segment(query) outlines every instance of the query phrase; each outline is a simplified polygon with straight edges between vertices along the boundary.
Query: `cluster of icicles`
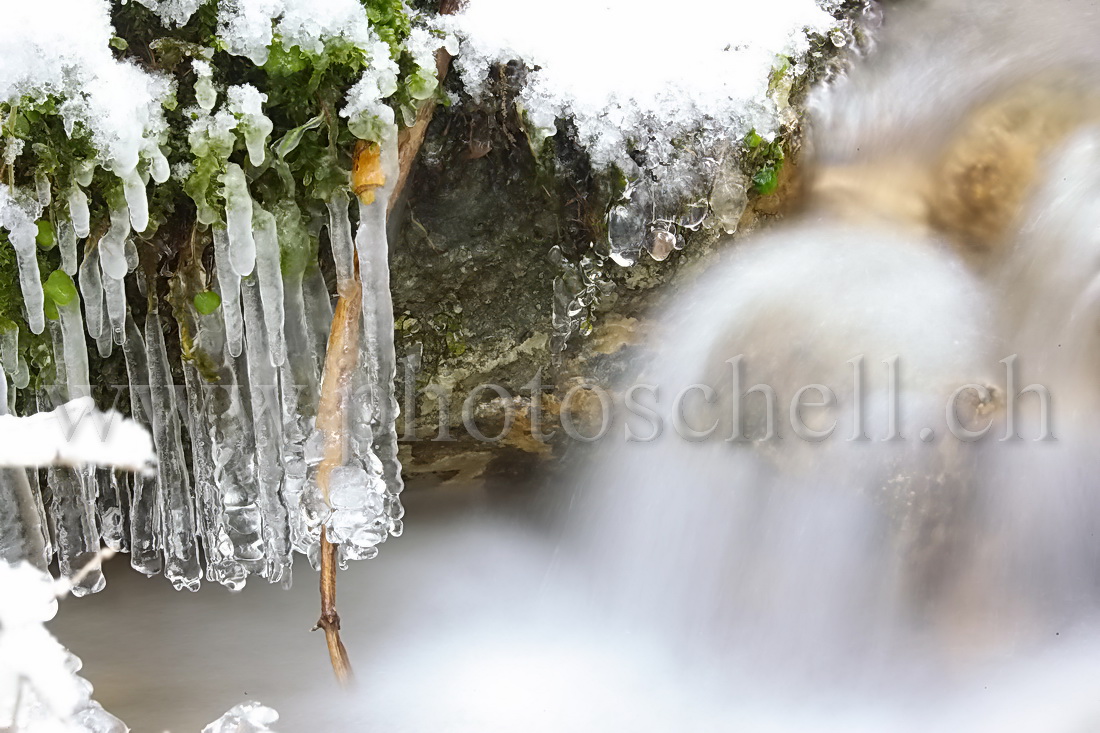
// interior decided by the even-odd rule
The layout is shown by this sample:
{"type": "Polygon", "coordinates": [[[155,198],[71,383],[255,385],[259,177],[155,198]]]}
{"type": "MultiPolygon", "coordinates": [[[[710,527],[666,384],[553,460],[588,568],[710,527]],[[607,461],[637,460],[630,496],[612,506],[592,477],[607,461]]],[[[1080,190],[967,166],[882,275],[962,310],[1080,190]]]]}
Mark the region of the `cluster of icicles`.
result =
{"type": "MultiPolygon", "coordinates": [[[[77,239],[90,236],[87,202],[78,186],[68,198],[70,221],[59,224],[64,270],[78,277],[80,296],[58,307],[58,320],[42,319],[41,284],[23,290],[31,330],[50,329],[59,385],[31,396],[40,412],[91,393],[85,329],[104,357],[120,346],[126,362],[133,418],[151,429],[158,458],[157,470],[146,476],[94,468],[51,467],[41,472],[4,469],[0,473],[0,505],[26,495],[31,506],[0,506],[5,514],[24,518],[0,528],[19,537],[0,537],[0,551],[21,542],[31,560],[47,563],[55,553],[62,573],[69,576],[85,565],[102,544],[129,553],[133,567],[149,575],[163,572],[177,588],[197,589],[203,575],[236,590],[254,573],[272,582],[289,583],[294,550],[318,564],[320,528],[339,549],[341,561],[374,557],[379,543],[402,532],[401,483],[395,427],[393,320],[387,257],[386,211],[397,168],[395,132],[381,148],[386,183],[369,204],[359,203],[358,230],[353,236],[348,190],[328,201],[328,231],[341,290],[357,286],[356,259],[363,297],[359,362],[346,389],[348,461],[331,472],[326,498],[314,479],[327,437],[315,428],[333,302],[318,268],[283,273],[280,252],[312,235],[303,226],[279,228],[282,219],[253,201],[241,168],[231,163],[222,179],[226,200],[225,224],[212,226],[216,279],[221,307],[206,315],[192,307],[192,348],[212,360],[217,379],[185,358],[182,388],[175,388],[165,340],[165,312],[154,304],[140,325],[127,306],[125,279],[134,276],[139,293],[147,288],[131,235],[147,226],[144,185],[127,189],[126,203],[112,208],[109,228],[76,264],[77,239]],[[29,481],[29,492],[14,486],[29,481]]],[[[16,388],[27,387],[27,367],[18,354],[17,331],[0,334],[0,357],[16,388]]],[[[74,593],[95,592],[105,585],[101,573],[87,574],[74,593]]],[[[19,233],[10,232],[22,265],[36,250],[18,244],[19,233]]],[[[38,203],[48,206],[48,185],[38,203]]],[[[14,390],[3,409],[14,409],[14,390]]]]}

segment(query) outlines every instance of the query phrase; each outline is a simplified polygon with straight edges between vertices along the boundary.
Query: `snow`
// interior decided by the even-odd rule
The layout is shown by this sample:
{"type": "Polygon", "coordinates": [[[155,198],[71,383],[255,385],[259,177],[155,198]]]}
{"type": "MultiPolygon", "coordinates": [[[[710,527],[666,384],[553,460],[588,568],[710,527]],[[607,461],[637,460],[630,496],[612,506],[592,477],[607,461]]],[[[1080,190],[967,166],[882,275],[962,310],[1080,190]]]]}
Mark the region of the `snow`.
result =
{"type": "MultiPolygon", "coordinates": [[[[57,579],[26,562],[10,563],[0,561],[0,729],[32,733],[127,733],[129,727],[91,698],[93,687],[79,675],[83,664],[44,626],[57,615],[58,602],[89,569],[98,568],[111,552],[97,553],[89,565],[70,576],[57,579]]],[[[256,700],[236,705],[203,729],[203,733],[275,733],[271,727],[280,718],[277,712],[256,700]]]]}
{"type": "Polygon", "coordinates": [[[472,0],[451,26],[462,38],[461,54],[454,64],[475,97],[485,93],[487,65],[519,58],[534,67],[520,99],[534,125],[553,133],[555,118],[568,113],[575,119],[581,139],[587,143],[597,165],[623,164],[628,141],[648,139],[657,132],[666,142],[704,119],[723,125],[727,139],[739,137],[754,128],[765,137],[777,130],[777,110],[767,97],[769,78],[781,55],[798,56],[809,50],[808,32],[825,34],[837,25],[826,4],[807,0],[684,0],[672,6],[650,0],[565,0],[537,17],[517,18],[516,6],[507,0],[472,0]]]}
{"type": "MultiPolygon", "coordinates": [[[[475,101],[488,94],[490,64],[522,60],[528,69],[517,102],[533,130],[534,143],[558,132],[557,120],[567,118],[575,125],[577,141],[587,150],[596,169],[616,166],[628,180],[627,189],[610,211],[608,223],[612,261],[624,266],[633,265],[643,250],[662,260],[678,244],[667,235],[678,227],[694,228],[703,222],[715,176],[736,162],[738,142],[753,130],[768,142],[795,120],[787,98],[794,79],[806,73],[812,35],[827,36],[840,26],[841,3],[836,0],[687,0],[671,5],[650,0],[565,0],[550,11],[528,16],[507,0],[471,0],[460,15],[440,19],[439,24],[461,37],[461,52],[453,64],[475,101]]],[[[734,213],[728,213],[720,224],[728,229],[734,213]]],[[[737,201],[724,190],[725,201],[737,201]]]]}
{"type": "Polygon", "coordinates": [[[110,466],[131,471],[144,471],[156,464],[151,438],[144,428],[114,411],[100,412],[90,397],[81,397],[62,405],[53,411],[21,417],[6,415],[0,416],[0,466],[17,467],[33,467],[59,464],[73,466],[87,465],[110,466]]]}
{"type": "Polygon", "coordinates": [[[384,127],[393,123],[395,119],[393,109],[382,101],[397,90],[398,76],[399,69],[389,54],[389,47],[382,40],[375,39],[365,49],[370,64],[358,81],[347,92],[345,105],[340,111],[340,116],[348,119],[349,128],[358,138],[373,139],[379,126],[384,127]]]}
{"type": "Polygon", "coordinates": [[[0,561],[0,729],[18,730],[27,733],[78,733],[83,730],[101,733],[126,733],[127,727],[91,699],[91,685],[77,675],[81,665],[79,660],[60,644],[43,625],[56,615],[58,595],[67,591],[67,581],[58,581],[27,563],[11,565],[0,561]]]}
{"type": "Polygon", "coordinates": [[[220,718],[204,728],[202,733],[272,733],[271,725],[278,721],[279,716],[277,712],[256,701],[235,705],[220,718]]]}
{"type": "Polygon", "coordinates": [[[273,124],[262,111],[262,106],[267,100],[267,95],[260,93],[253,85],[232,85],[228,90],[228,110],[240,120],[239,128],[244,136],[250,163],[254,166],[261,166],[265,160],[267,141],[273,129],[273,124]]]}
{"type": "Polygon", "coordinates": [[[338,39],[365,49],[378,37],[371,28],[364,7],[355,0],[222,0],[218,14],[219,34],[229,53],[245,56],[259,66],[266,62],[273,37],[278,35],[287,47],[296,45],[304,50],[318,55],[323,52],[325,41],[338,39]]]}
{"type": "Polygon", "coordinates": [[[50,94],[62,98],[59,110],[70,135],[78,125],[88,130],[98,154],[98,163],[122,176],[136,169],[141,153],[158,146],[166,128],[162,105],[173,89],[170,79],[115,59],[108,44],[113,32],[109,18],[110,4],[104,0],[43,0],[32,3],[8,3],[4,10],[4,33],[0,35],[0,100],[15,104],[25,97],[41,99],[50,94]]]}

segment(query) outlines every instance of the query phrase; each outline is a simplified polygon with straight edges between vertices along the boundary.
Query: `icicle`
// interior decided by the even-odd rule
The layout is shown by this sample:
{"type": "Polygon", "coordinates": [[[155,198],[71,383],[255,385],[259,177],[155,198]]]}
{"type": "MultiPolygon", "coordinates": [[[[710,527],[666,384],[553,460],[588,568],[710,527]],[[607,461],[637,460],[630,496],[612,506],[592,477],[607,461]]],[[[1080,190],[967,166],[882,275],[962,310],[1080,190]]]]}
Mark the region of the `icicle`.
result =
{"type": "Polygon", "coordinates": [[[154,306],[146,318],[145,337],[154,439],[158,458],[158,485],[162,511],[162,539],[165,561],[165,574],[177,589],[197,590],[202,576],[198,555],[195,523],[188,471],[183,450],[179,418],[175,402],[175,390],[166,350],[159,314],[154,306]]]}
{"type": "Polygon", "coordinates": [[[312,263],[306,270],[302,283],[303,293],[309,328],[308,333],[311,353],[317,361],[319,372],[323,370],[327,345],[333,314],[333,305],[331,296],[319,267],[312,263]]]}
{"type": "Polygon", "coordinates": [[[20,355],[17,358],[16,370],[12,376],[13,386],[18,389],[24,389],[29,385],[30,379],[29,369],[24,357],[20,355]]]}
{"type": "Polygon", "coordinates": [[[84,238],[90,235],[90,214],[87,196],[79,186],[75,185],[69,191],[67,197],[70,218],[73,224],[75,233],[78,238],[84,238]]]}
{"type": "Polygon", "coordinates": [[[99,530],[104,544],[117,552],[128,550],[129,544],[125,526],[127,495],[119,476],[119,472],[108,468],[101,468],[96,471],[98,482],[98,491],[96,506],[99,530]]]}
{"type": "Polygon", "coordinates": [[[75,183],[82,187],[86,188],[91,185],[97,165],[95,159],[87,159],[82,161],[78,161],[74,166],[74,179],[75,183]]]}
{"type": "Polygon", "coordinates": [[[337,288],[341,293],[355,281],[354,264],[355,252],[350,220],[348,210],[348,199],[347,192],[339,189],[326,203],[329,215],[329,222],[328,226],[329,238],[337,274],[337,288]]]}
{"type": "Polygon", "coordinates": [[[105,327],[100,336],[96,339],[97,351],[101,359],[108,359],[112,355],[114,342],[112,330],[105,327]]]}
{"type": "Polygon", "coordinates": [[[68,391],[68,399],[91,396],[90,379],[86,344],[79,300],[74,298],[71,302],[65,305],[58,305],[60,341],[65,383],[68,391]]]}
{"type": "Polygon", "coordinates": [[[116,279],[103,272],[103,289],[106,308],[114,338],[114,343],[121,344],[124,338],[125,318],[127,310],[127,305],[124,280],[116,279]]]}
{"type": "Polygon", "coordinates": [[[256,261],[256,245],[253,233],[253,203],[243,170],[236,163],[228,163],[226,171],[222,178],[226,203],[226,230],[228,237],[229,261],[237,275],[244,277],[252,274],[256,261]]]}
{"type": "Polygon", "coordinates": [[[396,364],[393,338],[394,326],[389,284],[388,245],[386,224],[388,200],[397,177],[396,132],[391,129],[380,153],[386,183],[375,192],[371,203],[360,202],[360,217],[356,240],[363,295],[360,366],[353,389],[349,427],[354,443],[354,460],[332,471],[329,482],[329,499],[333,510],[327,525],[334,541],[341,543],[342,556],[350,559],[369,558],[377,554],[377,546],[390,535],[397,536],[402,532],[402,510],[398,496],[403,488],[397,456],[396,419],[399,407],[393,393],[396,364]]]}
{"type": "Polygon", "coordinates": [[[267,100],[267,96],[261,93],[254,87],[248,84],[231,86],[228,90],[228,108],[240,121],[238,127],[243,134],[251,165],[258,167],[262,165],[266,157],[266,143],[273,129],[273,122],[263,114],[262,106],[267,100]]]}
{"type": "Polygon", "coordinates": [[[36,194],[39,205],[44,209],[48,208],[52,200],[51,185],[49,179],[43,170],[35,170],[35,180],[36,194]]]}
{"type": "Polygon", "coordinates": [[[253,225],[257,252],[256,277],[263,309],[264,319],[271,362],[274,367],[282,365],[286,357],[286,346],[284,332],[284,309],[283,280],[276,219],[273,215],[257,205],[254,209],[253,225]]]}
{"type": "Polygon", "coordinates": [[[18,325],[10,321],[0,322],[0,366],[9,371],[15,371],[18,359],[19,333],[18,325]]]}
{"type": "Polygon", "coordinates": [[[222,303],[221,310],[223,314],[228,351],[234,358],[242,354],[243,342],[243,319],[240,302],[240,275],[233,269],[230,259],[230,241],[226,229],[216,225],[213,228],[213,235],[216,271],[222,303]]]}
{"type": "MultiPolygon", "coordinates": [[[[63,576],[72,577],[91,563],[99,551],[100,540],[94,514],[96,488],[93,469],[78,470],[70,467],[48,467],[47,480],[52,493],[50,510],[56,529],[58,569],[63,576]]],[[[72,593],[78,597],[102,590],[106,584],[101,569],[97,568],[86,574],[81,582],[73,586],[72,593]]],[[[39,412],[50,409],[46,396],[41,393],[38,397],[39,412]]]]}
{"type": "Polygon", "coordinates": [[[104,320],[104,296],[101,275],[100,264],[97,257],[92,253],[86,252],[84,259],[79,268],[78,282],[81,297],[85,309],[87,332],[94,339],[98,339],[103,332],[104,320]]]}
{"type": "Polygon", "coordinates": [[[76,276],[78,269],[78,241],[75,229],[70,219],[59,214],[57,225],[57,230],[61,259],[61,269],[70,276],[76,276]]]}
{"type": "MultiPolygon", "coordinates": [[[[136,473],[132,478],[133,489],[130,507],[130,556],[132,568],[150,576],[160,573],[162,568],[159,536],[161,523],[159,489],[156,477],[136,473]]],[[[131,403],[131,413],[134,420],[148,427],[151,423],[150,415],[152,410],[145,345],[141,332],[131,316],[127,313],[126,324],[126,338],[122,345],[128,375],[131,403]]]]}
{"type": "Polygon", "coordinates": [[[286,359],[279,369],[283,427],[284,503],[288,507],[292,541],[296,550],[316,560],[318,537],[310,531],[299,508],[306,481],[305,443],[313,431],[320,392],[320,369],[314,351],[303,295],[303,273],[310,254],[310,242],[299,212],[292,202],[279,205],[275,212],[282,260],[287,263],[283,285],[285,323],[286,359]]]}
{"type": "Polygon", "coordinates": [[[247,278],[243,284],[244,317],[246,328],[246,356],[256,457],[256,472],[264,525],[263,533],[266,561],[265,574],[271,583],[288,580],[291,566],[291,554],[287,513],[280,496],[283,480],[280,450],[283,443],[281,426],[277,416],[278,382],[276,370],[271,362],[264,324],[264,314],[259,287],[255,278],[247,278]]]}
{"type": "Polygon", "coordinates": [[[44,304],[44,296],[37,255],[36,236],[37,238],[37,227],[32,223],[12,229],[9,234],[9,240],[15,250],[19,273],[20,283],[25,305],[28,326],[33,333],[38,334],[42,333],[45,327],[44,304]]]}
{"type": "Polygon", "coordinates": [[[200,317],[200,331],[204,332],[201,348],[214,359],[220,359],[217,383],[204,385],[206,419],[210,426],[210,441],[214,481],[222,501],[222,513],[233,548],[233,557],[250,573],[261,573],[264,567],[264,520],[257,478],[253,429],[238,377],[234,358],[225,349],[219,354],[216,350],[219,324],[215,316],[200,317]]]}
{"type": "Polygon", "coordinates": [[[159,146],[153,145],[146,151],[150,162],[150,172],[152,180],[158,184],[165,183],[169,178],[171,173],[169,161],[159,146]]]}
{"type": "Polygon", "coordinates": [[[370,402],[374,449],[383,466],[383,473],[389,493],[395,497],[403,488],[397,454],[396,418],[400,412],[394,394],[394,381],[396,374],[396,359],[394,343],[394,321],[389,282],[388,245],[386,218],[389,197],[397,178],[398,171],[396,131],[391,128],[382,146],[381,157],[387,183],[376,192],[375,202],[360,205],[360,222],[356,240],[362,279],[364,332],[361,341],[361,352],[368,366],[367,378],[375,380],[370,386],[370,402]]]}
{"type": "Polygon", "coordinates": [[[45,563],[49,565],[54,555],[54,549],[52,539],[57,534],[51,516],[46,512],[43,500],[43,495],[40,478],[40,470],[35,468],[25,470],[33,496],[40,535],[40,540],[45,551],[45,563]]]}
{"type": "Polygon", "coordinates": [[[125,241],[130,233],[130,216],[126,205],[112,206],[110,213],[110,226],[105,234],[101,238],[98,244],[99,261],[104,274],[115,279],[121,279],[127,274],[127,266],[125,254],[125,241]]]}
{"type": "MultiPolygon", "coordinates": [[[[145,184],[135,167],[119,174],[123,184],[123,190],[127,208],[128,220],[134,231],[142,233],[148,226],[149,216],[147,192],[145,184]]],[[[112,227],[114,226],[113,215],[112,211],[112,227]]]]}
{"type": "Polygon", "coordinates": [[[227,530],[222,498],[214,479],[214,467],[211,448],[212,428],[207,418],[204,390],[206,384],[192,363],[185,362],[183,366],[187,400],[188,429],[191,439],[197,513],[201,528],[209,578],[233,590],[239,590],[244,587],[248,572],[234,557],[233,545],[227,530]]]}
{"type": "MultiPolygon", "coordinates": [[[[38,500],[28,480],[27,470],[14,468],[0,468],[0,559],[13,564],[24,559],[45,570],[48,565],[49,554],[45,540],[42,518],[37,509],[38,500]]],[[[4,370],[0,366],[0,415],[8,414],[7,382],[4,370]]]]}
{"type": "Polygon", "coordinates": [[[212,81],[213,71],[209,62],[202,59],[192,59],[192,67],[197,79],[194,86],[196,101],[201,108],[209,112],[213,110],[217,99],[217,92],[212,81]]]}
{"type": "Polygon", "coordinates": [[[124,252],[127,265],[127,272],[130,273],[134,272],[140,264],[140,257],[133,237],[127,237],[124,244],[124,252]]]}
{"type": "MultiPolygon", "coordinates": [[[[9,371],[13,386],[17,389],[23,389],[29,385],[29,370],[26,362],[19,352],[19,327],[9,321],[0,325],[0,361],[5,369],[9,371]]],[[[14,400],[14,390],[10,396],[14,400]]]]}

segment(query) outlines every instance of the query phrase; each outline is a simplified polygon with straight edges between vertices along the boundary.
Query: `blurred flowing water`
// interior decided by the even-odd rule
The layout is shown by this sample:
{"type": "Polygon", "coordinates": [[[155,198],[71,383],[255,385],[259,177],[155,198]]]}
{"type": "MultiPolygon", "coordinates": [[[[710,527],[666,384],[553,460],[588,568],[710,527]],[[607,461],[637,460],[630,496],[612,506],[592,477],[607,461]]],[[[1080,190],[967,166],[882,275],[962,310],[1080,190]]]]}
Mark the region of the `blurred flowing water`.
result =
{"type": "Polygon", "coordinates": [[[407,535],[341,576],[339,604],[359,683],[350,693],[334,690],[321,637],[305,633],[317,614],[316,590],[302,571],[290,592],[257,584],[234,596],[211,586],[192,596],[114,568],[106,594],[64,604],[54,630],[84,661],[101,703],[140,730],[196,730],[238,701],[258,698],[283,713],[282,730],[501,731],[619,730],[886,731],[1087,731],[1100,729],[1100,509],[1095,442],[1100,415],[1100,131],[1096,100],[1100,21],[1092,3],[924,2],[893,4],[871,55],[817,99],[808,155],[818,172],[805,213],[741,243],[684,277],[652,340],[657,355],[636,367],[637,401],[663,418],[663,433],[649,441],[655,417],[617,405],[615,425],[599,445],[569,454],[575,471],[503,501],[475,486],[409,493],[407,535]],[[806,384],[829,387],[836,405],[796,411],[808,430],[835,431],[820,441],[798,436],[788,406],[806,384]],[[759,440],[769,429],[765,398],[759,391],[741,399],[745,441],[732,441],[734,398],[759,383],[775,390],[777,440],[759,440]],[[1019,393],[1034,382],[1049,390],[1052,440],[1041,440],[1040,393],[1019,393]],[[992,426],[981,440],[964,441],[949,432],[949,408],[967,430],[992,426]],[[976,153],[961,169],[981,179],[952,193],[953,160],[976,153]],[[686,392],[681,424],[674,422],[674,398],[695,383],[712,387],[686,392]],[[1003,440],[1010,402],[1020,440],[1003,440]],[[718,421],[709,440],[684,438],[718,421]],[[1005,358],[1014,355],[1015,384],[1007,384],[1005,358]]]}

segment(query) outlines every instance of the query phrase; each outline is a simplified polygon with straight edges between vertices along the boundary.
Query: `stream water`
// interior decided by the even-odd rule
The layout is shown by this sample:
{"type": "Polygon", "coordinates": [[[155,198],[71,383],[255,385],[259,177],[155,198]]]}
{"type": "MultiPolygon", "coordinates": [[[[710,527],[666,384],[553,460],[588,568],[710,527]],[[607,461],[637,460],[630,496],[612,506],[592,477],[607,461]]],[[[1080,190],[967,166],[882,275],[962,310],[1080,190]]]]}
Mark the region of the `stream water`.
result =
{"type": "Polygon", "coordinates": [[[316,591],[303,571],[292,591],[252,584],[237,596],[211,586],[191,596],[115,567],[102,595],[64,603],[53,631],[82,658],[102,704],[138,730],[195,730],[241,699],[259,699],[281,711],[284,730],[493,731],[631,730],[872,731],[1100,731],[1100,499],[1095,442],[1100,420],[1100,134],[1098,17],[1091,3],[911,2],[892,6],[871,54],[833,89],[818,95],[807,149],[809,192],[804,212],[733,246],[683,279],[652,340],[660,354],[635,367],[637,409],[623,413],[596,449],[571,452],[571,472],[505,501],[474,486],[409,493],[407,533],[378,560],[354,566],[340,578],[340,609],[359,682],[351,692],[334,691],[321,637],[305,633],[316,615],[316,591]]]}

